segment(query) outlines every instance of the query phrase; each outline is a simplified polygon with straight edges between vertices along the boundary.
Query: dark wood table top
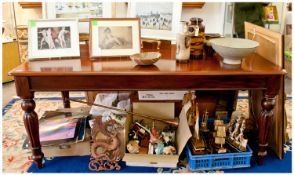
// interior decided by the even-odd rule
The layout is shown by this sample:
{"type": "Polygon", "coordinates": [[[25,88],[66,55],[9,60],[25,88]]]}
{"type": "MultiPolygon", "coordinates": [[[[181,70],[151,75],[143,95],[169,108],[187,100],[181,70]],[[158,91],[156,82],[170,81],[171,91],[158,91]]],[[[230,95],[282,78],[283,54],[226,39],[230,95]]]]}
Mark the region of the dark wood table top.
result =
{"type": "MultiPolygon", "coordinates": [[[[244,60],[242,62],[241,66],[237,67],[232,67],[228,65],[224,65],[221,61],[221,57],[217,55],[213,57],[208,57],[202,60],[193,60],[186,64],[182,63],[177,63],[175,59],[175,47],[174,45],[169,49],[160,50],[162,57],[158,62],[151,66],[138,66],[134,63],[133,63],[129,57],[103,58],[98,58],[95,60],[90,60],[88,52],[88,45],[81,45],[81,57],[72,59],[69,58],[65,59],[61,59],[33,61],[25,62],[8,73],[13,76],[80,76],[91,75],[95,76],[104,75],[200,75],[206,76],[209,75],[213,76],[240,75],[281,75],[286,73],[279,67],[275,65],[254,53],[249,56],[244,60]]],[[[150,51],[145,49],[144,51],[150,51]]]]}

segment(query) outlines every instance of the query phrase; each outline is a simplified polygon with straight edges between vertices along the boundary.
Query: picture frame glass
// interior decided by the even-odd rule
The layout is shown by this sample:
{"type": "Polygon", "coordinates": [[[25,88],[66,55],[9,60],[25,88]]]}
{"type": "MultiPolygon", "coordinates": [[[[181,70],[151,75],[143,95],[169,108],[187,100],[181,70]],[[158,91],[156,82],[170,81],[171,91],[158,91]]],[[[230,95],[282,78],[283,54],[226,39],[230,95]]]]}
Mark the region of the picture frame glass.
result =
{"type": "Polygon", "coordinates": [[[168,2],[136,2],[130,3],[129,10],[129,15],[132,17],[136,17],[141,19],[141,37],[146,38],[164,39],[171,40],[175,40],[176,34],[179,30],[179,24],[181,16],[182,4],[181,2],[172,2],[174,1],[168,2]]]}
{"type": "Polygon", "coordinates": [[[28,27],[28,58],[31,59],[43,58],[66,57],[76,57],[80,56],[79,38],[78,29],[78,21],[73,19],[67,19],[69,20],[62,19],[64,20],[30,20],[28,27]]]}
{"type": "MultiPolygon", "coordinates": [[[[95,1],[83,2],[68,1],[64,2],[51,2],[45,3],[43,11],[47,12],[43,14],[43,18],[48,19],[70,18],[78,19],[79,20],[83,19],[96,18],[111,18],[112,16],[112,6],[111,2],[93,2],[95,1]]],[[[79,33],[89,33],[89,22],[85,22],[81,21],[79,23],[79,33]]]]}
{"type": "Polygon", "coordinates": [[[114,19],[95,19],[91,20],[90,47],[90,52],[92,57],[109,56],[128,56],[136,53],[140,53],[140,28],[139,19],[134,18],[132,19],[129,18],[125,19],[118,19],[112,18],[114,19]]]}

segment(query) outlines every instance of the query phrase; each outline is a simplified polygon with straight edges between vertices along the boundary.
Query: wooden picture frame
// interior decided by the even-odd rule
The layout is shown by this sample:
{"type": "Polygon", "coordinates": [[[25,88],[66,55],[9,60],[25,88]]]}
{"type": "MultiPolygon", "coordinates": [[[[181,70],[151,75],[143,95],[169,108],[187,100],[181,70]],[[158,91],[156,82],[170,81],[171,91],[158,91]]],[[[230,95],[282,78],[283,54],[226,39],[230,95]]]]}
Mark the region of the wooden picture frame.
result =
{"type": "Polygon", "coordinates": [[[111,18],[112,16],[112,3],[110,2],[103,1],[101,2],[50,2],[44,3],[43,16],[44,19],[72,18],[80,20],[79,21],[79,32],[82,33],[89,33],[89,19],[92,18],[111,18]],[[80,8],[74,8],[74,7],[70,10],[66,11],[64,9],[68,9],[69,8],[65,8],[70,4],[73,6],[76,6],[80,8]],[[65,6],[63,10],[59,8],[63,6],[65,6]]]}
{"type": "Polygon", "coordinates": [[[176,41],[176,34],[179,30],[179,23],[181,20],[182,2],[174,1],[169,2],[130,2],[128,8],[128,15],[131,17],[136,17],[141,18],[141,37],[144,38],[160,39],[167,40],[171,40],[176,41]],[[152,22],[155,20],[157,22],[152,22]]]}
{"type": "Polygon", "coordinates": [[[94,18],[90,20],[90,29],[89,48],[90,58],[101,57],[110,57],[129,56],[138,53],[140,53],[141,49],[140,44],[140,18],[94,18]]]}
{"type": "Polygon", "coordinates": [[[30,20],[28,26],[28,60],[38,59],[62,57],[79,57],[80,55],[79,35],[78,30],[78,20],[74,19],[57,19],[53,20],[30,20]]]}

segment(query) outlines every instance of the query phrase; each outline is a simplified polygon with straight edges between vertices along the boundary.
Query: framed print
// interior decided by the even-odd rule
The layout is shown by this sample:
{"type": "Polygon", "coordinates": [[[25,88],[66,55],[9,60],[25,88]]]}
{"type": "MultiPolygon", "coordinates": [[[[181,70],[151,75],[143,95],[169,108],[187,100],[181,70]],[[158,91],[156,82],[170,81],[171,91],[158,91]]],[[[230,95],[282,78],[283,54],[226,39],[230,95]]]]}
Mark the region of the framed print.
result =
{"type": "Polygon", "coordinates": [[[140,18],[141,22],[141,37],[146,38],[162,39],[169,40],[175,40],[176,34],[179,30],[179,24],[181,16],[182,4],[181,2],[172,2],[174,1],[168,2],[130,2],[128,12],[131,17],[135,17],[140,18]]]}
{"type": "Polygon", "coordinates": [[[79,32],[82,33],[89,33],[89,22],[82,19],[97,18],[111,18],[112,14],[112,6],[111,2],[96,2],[92,1],[88,2],[76,2],[72,1],[66,2],[61,2],[55,1],[57,2],[51,2],[45,3],[45,9],[43,9],[43,11],[48,13],[43,13],[43,18],[47,19],[66,18],[73,18],[81,20],[84,20],[79,22],[79,32]]]}
{"type": "Polygon", "coordinates": [[[90,44],[89,42],[90,56],[93,57],[108,57],[125,56],[129,56],[133,54],[140,53],[140,18],[98,18],[96,19],[90,19],[90,44]]]}
{"type": "Polygon", "coordinates": [[[30,20],[28,27],[28,58],[31,59],[43,58],[70,57],[76,57],[80,56],[79,38],[78,27],[78,20],[74,19],[59,19],[57,20],[30,20]]]}

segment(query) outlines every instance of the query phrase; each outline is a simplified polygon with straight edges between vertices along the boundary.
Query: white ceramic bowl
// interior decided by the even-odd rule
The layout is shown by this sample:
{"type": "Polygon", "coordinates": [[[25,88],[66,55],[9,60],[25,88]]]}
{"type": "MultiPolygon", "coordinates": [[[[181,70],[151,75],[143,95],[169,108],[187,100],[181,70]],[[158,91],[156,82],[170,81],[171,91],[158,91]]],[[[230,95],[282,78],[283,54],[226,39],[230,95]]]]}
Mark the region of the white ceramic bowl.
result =
{"type": "Polygon", "coordinates": [[[232,64],[236,65],[241,64],[241,60],[251,53],[255,51],[255,50],[259,45],[259,43],[255,41],[247,39],[235,38],[219,38],[215,39],[211,39],[210,42],[212,46],[213,49],[223,57],[223,62],[226,64],[232,64]]]}
{"type": "Polygon", "coordinates": [[[130,57],[136,64],[141,65],[151,65],[158,61],[160,59],[161,55],[159,52],[142,52],[144,53],[140,53],[132,55],[130,57]]]}

